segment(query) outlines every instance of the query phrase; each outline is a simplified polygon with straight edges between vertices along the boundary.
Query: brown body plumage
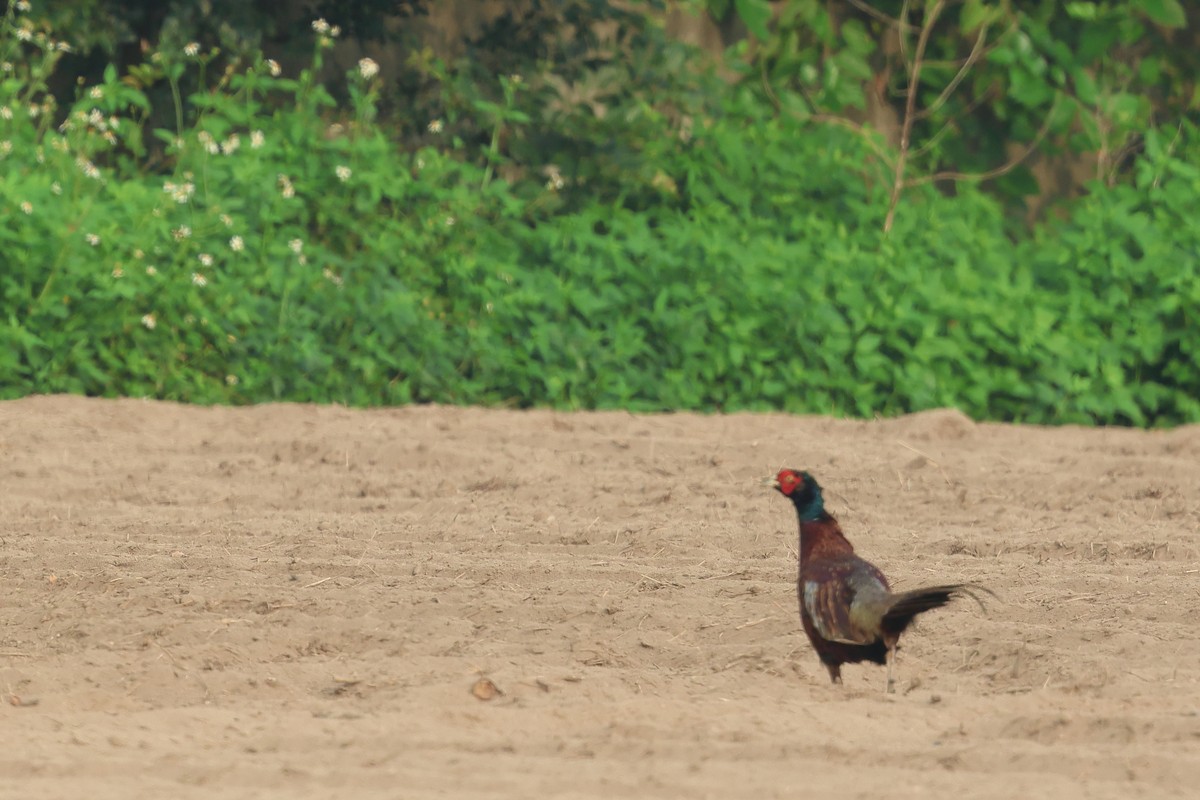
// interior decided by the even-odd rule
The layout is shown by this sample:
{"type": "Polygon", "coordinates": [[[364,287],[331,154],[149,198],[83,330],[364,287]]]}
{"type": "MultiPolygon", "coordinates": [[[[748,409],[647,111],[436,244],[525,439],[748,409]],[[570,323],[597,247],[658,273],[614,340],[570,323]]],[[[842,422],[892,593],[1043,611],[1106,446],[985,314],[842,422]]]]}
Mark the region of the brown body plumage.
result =
{"type": "Polygon", "coordinates": [[[966,595],[978,600],[973,591],[977,588],[964,584],[948,584],[899,593],[891,592],[887,579],[878,568],[856,555],[835,518],[825,511],[820,487],[808,473],[784,468],[771,484],[794,503],[800,520],[798,593],[802,626],[834,683],[841,682],[841,664],[865,661],[888,665],[887,691],[891,691],[894,683],[892,665],[900,636],[918,614],[944,605],[956,597],[966,595]]]}

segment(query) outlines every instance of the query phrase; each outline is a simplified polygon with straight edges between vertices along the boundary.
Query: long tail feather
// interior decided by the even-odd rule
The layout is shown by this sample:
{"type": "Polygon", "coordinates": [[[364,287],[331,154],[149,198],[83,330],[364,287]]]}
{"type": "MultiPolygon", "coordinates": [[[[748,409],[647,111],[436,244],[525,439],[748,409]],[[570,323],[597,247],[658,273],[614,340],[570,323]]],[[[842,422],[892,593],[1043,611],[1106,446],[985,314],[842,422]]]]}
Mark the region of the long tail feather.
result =
{"type": "Polygon", "coordinates": [[[882,628],[897,635],[906,629],[916,615],[945,605],[958,597],[968,597],[975,601],[986,614],[987,609],[979,595],[985,593],[995,597],[994,593],[983,587],[971,584],[953,584],[918,589],[894,595],[882,619],[882,628]]]}

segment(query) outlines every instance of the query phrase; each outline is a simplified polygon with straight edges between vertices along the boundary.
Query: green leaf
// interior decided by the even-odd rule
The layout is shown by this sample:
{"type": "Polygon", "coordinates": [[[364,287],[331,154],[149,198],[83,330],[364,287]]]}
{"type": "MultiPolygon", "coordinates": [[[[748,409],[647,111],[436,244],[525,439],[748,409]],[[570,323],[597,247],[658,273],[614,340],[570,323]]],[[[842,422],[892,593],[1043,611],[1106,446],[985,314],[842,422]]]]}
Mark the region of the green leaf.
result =
{"type": "Polygon", "coordinates": [[[751,32],[759,39],[765,41],[770,38],[769,25],[772,13],[771,8],[767,0],[734,0],[734,6],[739,17],[751,32]]]}
{"type": "Polygon", "coordinates": [[[1099,12],[1096,4],[1092,2],[1068,2],[1066,6],[1067,15],[1072,18],[1081,20],[1092,21],[1096,20],[1099,12]]]}
{"type": "Polygon", "coordinates": [[[960,14],[960,27],[963,33],[970,35],[975,33],[984,23],[990,23],[996,13],[996,9],[990,7],[981,0],[966,0],[960,14]]]}
{"type": "Polygon", "coordinates": [[[1181,28],[1186,26],[1187,20],[1183,7],[1178,0],[1138,0],[1134,4],[1138,9],[1154,22],[1165,27],[1174,28],[1181,28]]]}
{"type": "Polygon", "coordinates": [[[1095,106],[1098,100],[1098,96],[1096,82],[1090,73],[1082,69],[1078,69],[1074,76],[1074,81],[1076,93],[1079,100],[1086,105],[1091,106],[1095,106]]]}

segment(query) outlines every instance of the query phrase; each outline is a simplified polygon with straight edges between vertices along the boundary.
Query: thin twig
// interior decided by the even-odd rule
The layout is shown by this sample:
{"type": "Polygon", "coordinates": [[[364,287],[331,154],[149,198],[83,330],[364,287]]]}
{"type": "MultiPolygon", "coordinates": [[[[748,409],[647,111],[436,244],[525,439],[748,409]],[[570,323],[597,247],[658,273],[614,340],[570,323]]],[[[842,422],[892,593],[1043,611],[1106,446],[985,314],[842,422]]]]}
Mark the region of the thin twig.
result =
{"type": "Polygon", "coordinates": [[[1055,113],[1058,107],[1060,98],[1056,98],[1041,127],[1028,147],[1021,153],[1000,167],[980,173],[965,173],[954,171],[944,171],[904,181],[905,189],[933,182],[946,180],[963,181],[983,181],[1002,176],[1018,166],[1035,151],[1047,134],[1053,122],[1055,113]]]}
{"type": "Polygon", "coordinates": [[[943,90],[935,101],[926,108],[917,112],[916,119],[922,119],[934,113],[945,104],[972,67],[978,60],[984,51],[984,45],[989,27],[985,22],[981,27],[980,32],[970,53],[954,77],[943,90]]]}
{"type": "Polygon", "coordinates": [[[741,630],[761,624],[775,618],[774,616],[768,616],[755,620],[749,621],[735,627],[735,630],[741,630]]]}
{"type": "Polygon", "coordinates": [[[904,0],[897,22],[897,26],[898,30],[897,35],[901,56],[908,70],[909,61],[910,61],[906,48],[906,32],[917,29],[907,22],[909,15],[909,0],[904,0]]]}
{"type": "Polygon", "coordinates": [[[900,19],[890,17],[885,13],[874,8],[861,0],[849,0],[850,3],[861,11],[878,20],[888,23],[889,25],[901,30],[907,29],[912,30],[916,30],[914,26],[909,25],[900,19]]]}
{"type": "Polygon", "coordinates": [[[926,142],[912,151],[911,155],[915,157],[926,153],[934,148],[941,140],[960,120],[969,116],[978,108],[994,99],[999,93],[998,89],[993,87],[972,100],[960,114],[946,121],[940,129],[928,138],[926,142]]]}
{"type": "Polygon", "coordinates": [[[926,453],[900,440],[896,440],[897,444],[924,458],[938,469],[947,485],[953,485],[953,483],[949,478],[945,470],[939,462],[926,453]]]}
{"type": "Polygon", "coordinates": [[[944,6],[944,0],[937,0],[924,19],[916,47],[908,81],[905,113],[901,131],[900,149],[896,162],[891,198],[883,229],[885,234],[890,233],[901,194],[905,186],[904,174],[910,145],[912,128],[915,120],[915,106],[919,85],[923,56],[935,23],[944,6]]]}

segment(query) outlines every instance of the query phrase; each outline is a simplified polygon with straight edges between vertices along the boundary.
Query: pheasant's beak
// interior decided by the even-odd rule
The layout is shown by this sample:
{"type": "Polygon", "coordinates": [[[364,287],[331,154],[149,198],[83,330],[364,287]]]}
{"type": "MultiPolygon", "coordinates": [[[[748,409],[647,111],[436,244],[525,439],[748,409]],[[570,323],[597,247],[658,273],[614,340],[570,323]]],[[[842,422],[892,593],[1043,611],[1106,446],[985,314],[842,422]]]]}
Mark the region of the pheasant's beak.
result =
{"type": "Polygon", "coordinates": [[[763,486],[771,488],[778,489],[780,486],[779,482],[777,478],[772,476],[773,477],[769,477],[763,478],[761,482],[763,486]]]}

